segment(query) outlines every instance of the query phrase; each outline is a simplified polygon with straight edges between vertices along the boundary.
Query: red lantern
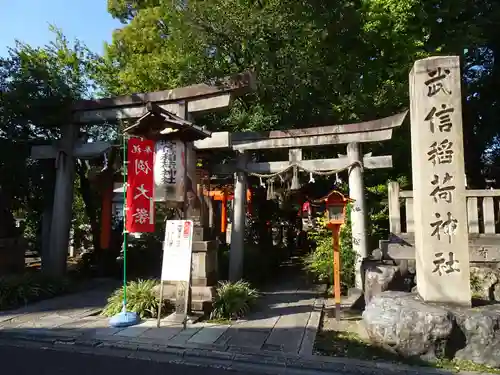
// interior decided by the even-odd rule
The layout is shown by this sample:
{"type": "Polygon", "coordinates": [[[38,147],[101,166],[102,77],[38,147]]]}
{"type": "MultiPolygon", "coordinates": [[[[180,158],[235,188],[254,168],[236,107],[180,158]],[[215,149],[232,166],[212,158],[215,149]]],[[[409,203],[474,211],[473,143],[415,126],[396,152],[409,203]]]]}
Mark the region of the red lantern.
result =
{"type": "Polygon", "coordinates": [[[326,197],[325,201],[327,210],[327,227],[333,230],[336,226],[340,227],[345,221],[347,204],[352,201],[339,192],[337,191],[333,191],[326,197]]]}
{"type": "Polygon", "coordinates": [[[332,191],[325,197],[320,200],[326,203],[327,227],[332,230],[333,254],[333,276],[334,288],[335,310],[335,317],[338,322],[340,319],[341,292],[340,283],[340,246],[339,242],[340,228],[345,221],[347,204],[353,201],[337,191],[332,191]]]}

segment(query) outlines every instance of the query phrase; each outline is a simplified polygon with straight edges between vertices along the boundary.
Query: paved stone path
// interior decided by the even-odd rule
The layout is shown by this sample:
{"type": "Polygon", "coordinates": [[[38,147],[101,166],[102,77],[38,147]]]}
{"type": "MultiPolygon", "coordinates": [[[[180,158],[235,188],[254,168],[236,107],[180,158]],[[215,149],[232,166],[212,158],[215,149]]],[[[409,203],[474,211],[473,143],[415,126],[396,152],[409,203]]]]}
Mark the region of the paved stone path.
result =
{"type": "Polygon", "coordinates": [[[260,350],[276,351],[290,353],[303,353],[310,354],[319,323],[323,300],[319,295],[321,290],[306,285],[296,276],[287,273],[286,278],[272,289],[264,292],[259,304],[253,313],[244,321],[236,323],[226,329],[215,342],[215,344],[226,345],[233,350],[240,348],[260,350]]]}
{"type": "Polygon", "coordinates": [[[29,346],[41,345],[44,349],[79,352],[176,363],[181,363],[237,369],[258,369],[267,373],[281,373],[282,369],[309,374],[316,371],[333,373],[366,374],[448,375],[449,371],[396,365],[384,362],[362,361],[345,358],[321,357],[311,353],[324,302],[315,289],[309,287],[297,277],[296,268],[290,266],[290,271],[281,275],[282,282],[276,284],[275,288],[265,291],[258,308],[246,320],[227,325],[200,323],[190,325],[186,328],[163,321],[160,328],[156,328],[156,320],[146,320],[136,326],[122,329],[108,327],[108,319],[97,315],[104,305],[108,296],[116,286],[115,282],[106,282],[87,292],[51,299],[14,311],[0,313],[0,345],[29,346]]]}
{"type": "Polygon", "coordinates": [[[92,341],[106,344],[162,346],[192,348],[212,348],[221,351],[252,351],[265,351],[311,355],[324,301],[319,297],[320,291],[305,285],[297,272],[297,263],[292,263],[281,275],[281,281],[263,293],[258,305],[245,320],[226,325],[207,323],[197,323],[184,327],[162,320],[161,327],[157,329],[155,320],[146,320],[136,326],[123,329],[108,327],[108,319],[97,315],[105,304],[107,298],[117,283],[112,282],[87,292],[50,299],[15,311],[0,314],[0,337],[11,335],[36,338],[41,337],[67,341],[92,341]]]}
{"type": "MultiPolygon", "coordinates": [[[[21,324],[30,322],[35,325],[38,320],[46,321],[49,317],[73,320],[95,314],[100,311],[105,304],[107,299],[112,291],[120,285],[116,280],[103,279],[94,279],[82,285],[85,291],[78,293],[70,294],[45,300],[14,310],[0,312],[0,328],[8,327],[12,328],[17,327],[25,327],[21,324]]],[[[57,325],[58,321],[53,323],[57,325]]],[[[47,325],[48,329],[51,326],[47,325]]]]}

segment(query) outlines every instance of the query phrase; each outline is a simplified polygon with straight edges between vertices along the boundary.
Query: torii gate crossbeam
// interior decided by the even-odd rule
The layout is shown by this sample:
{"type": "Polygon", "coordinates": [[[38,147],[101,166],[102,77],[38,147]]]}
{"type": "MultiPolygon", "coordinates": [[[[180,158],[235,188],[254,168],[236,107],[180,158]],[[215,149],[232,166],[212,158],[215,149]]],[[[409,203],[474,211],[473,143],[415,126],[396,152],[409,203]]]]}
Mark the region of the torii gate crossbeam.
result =
{"type": "Polygon", "coordinates": [[[392,168],[392,156],[380,156],[362,155],[361,143],[378,142],[392,139],[393,130],[401,126],[407,114],[407,111],[389,117],[371,121],[352,124],[326,126],[265,132],[213,133],[213,139],[206,139],[194,144],[199,149],[224,148],[236,150],[238,155],[235,163],[215,166],[215,171],[221,173],[235,173],[234,217],[233,222],[230,257],[230,279],[237,280],[242,276],[243,242],[245,216],[245,194],[246,188],[245,173],[273,174],[285,169],[293,163],[306,170],[328,171],[348,168],[349,182],[349,197],[354,200],[351,215],[353,248],[357,255],[356,266],[356,289],[363,290],[362,262],[369,254],[363,168],[392,168]],[[339,155],[340,158],[315,160],[302,160],[301,148],[329,145],[347,144],[346,155],[339,155]],[[274,149],[285,148],[290,149],[289,161],[283,162],[256,163],[248,162],[248,151],[253,150],[274,149]]]}
{"type": "Polygon", "coordinates": [[[76,148],[80,126],[84,125],[114,123],[118,120],[139,118],[147,112],[147,104],[152,103],[181,117],[187,119],[195,113],[204,112],[227,108],[231,103],[235,96],[241,95],[255,88],[255,73],[243,73],[216,81],[151,93],[139,94],[92,100],[82,100],[74,103],[72,109],[72,122],[61,126],[61,138],[57,145],[56,168],[56,177],[52,218],[50,229],[50,239],[49,254],[45,254],[44,271],[56,276],[61,276],[65,273],[72,213],[74,173],[74,158],[77,157],[76,148]]]}

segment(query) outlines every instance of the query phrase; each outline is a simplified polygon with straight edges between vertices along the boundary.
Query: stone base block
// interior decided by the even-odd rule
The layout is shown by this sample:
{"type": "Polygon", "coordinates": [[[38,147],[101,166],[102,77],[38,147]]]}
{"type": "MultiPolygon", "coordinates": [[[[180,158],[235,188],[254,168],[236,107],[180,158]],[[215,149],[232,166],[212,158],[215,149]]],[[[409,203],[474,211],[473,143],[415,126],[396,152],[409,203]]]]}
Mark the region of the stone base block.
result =
{"type": "Polygon", "coordinates": [[[468,360],[494,367],[500,367],[500,304],[494,304],[471,308],[442,305],[433,303],[426,303],[416,294],[394,291],[386,291],[372,297],[363,314],[363,323],[370,339],[375,343],[387,349],[408,357],[419,357],[426,360],[440,358],[468,360]]]}
{"type": "MultiPolygon", "coordinates": [[[[194,313],[202,313],[206,314],[210,313],[212,306],[212,301],[215,294],[215,288],[208,286],[191,286],[191,311],[194,313]]],[[[163,299],[169,301],[174,304],[176,300],[176,284],[168,282],[170,283],[165,282],[163,289],[163,299]]],[[[160,291],[160,286],[156,286],[155,289],[156,294],[159,295],[160,291]]]]}

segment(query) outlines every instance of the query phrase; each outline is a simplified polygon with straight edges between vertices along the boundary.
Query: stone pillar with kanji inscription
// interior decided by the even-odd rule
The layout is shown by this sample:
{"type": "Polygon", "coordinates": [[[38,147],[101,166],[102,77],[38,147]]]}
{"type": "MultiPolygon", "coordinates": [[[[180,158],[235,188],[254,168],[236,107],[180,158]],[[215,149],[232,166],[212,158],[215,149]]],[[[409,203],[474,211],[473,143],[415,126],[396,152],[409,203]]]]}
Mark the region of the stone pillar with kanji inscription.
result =
{"type": "Polygon", "coordinates": [[[425,301],[471,306],[471,292],[469,276],[469,255],[466,205],[461,96],[461,77],[459,56],[438,56],[416,61],[410,74],[410,98],[413,189],[417,278],[417,291],[425,301]]]}

